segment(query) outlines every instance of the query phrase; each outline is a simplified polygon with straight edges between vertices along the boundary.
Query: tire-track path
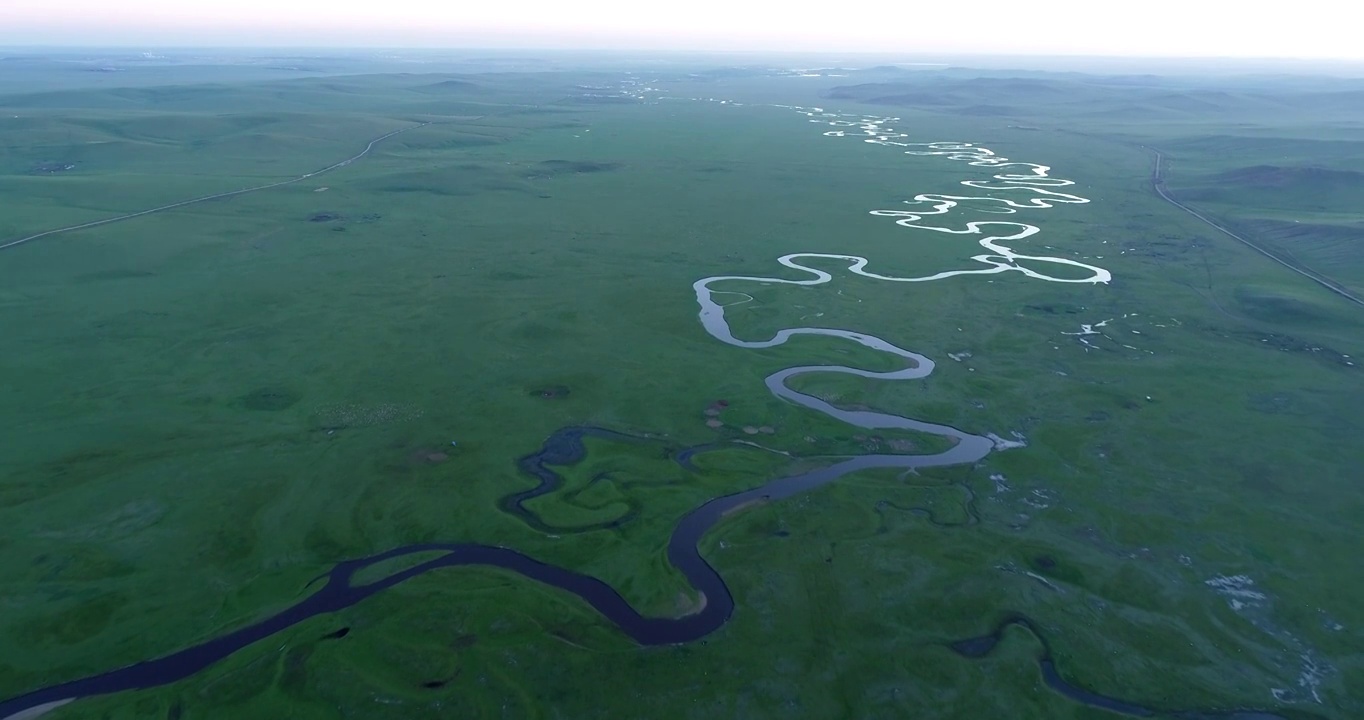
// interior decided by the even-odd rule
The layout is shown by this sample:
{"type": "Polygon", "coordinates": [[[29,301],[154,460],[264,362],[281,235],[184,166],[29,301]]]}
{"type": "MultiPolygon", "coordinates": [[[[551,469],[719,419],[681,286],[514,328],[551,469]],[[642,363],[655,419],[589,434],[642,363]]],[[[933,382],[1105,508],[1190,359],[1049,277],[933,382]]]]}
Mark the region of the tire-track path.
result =
{"type": "Polygon", "coordinates": [[[360,153],[322,169],[285,180],[237,190],[209,195],[114,217],[46,231],[8,242],[0,245],[0,251],[16,247],[40,239],[79,230],[102,226],[188,206],[213,200],[237,196],[293,184],[345,167],[369,154],[377,144],[394,136],[432,124],[430,121],[387,133],[371,140],[360,153]]]}

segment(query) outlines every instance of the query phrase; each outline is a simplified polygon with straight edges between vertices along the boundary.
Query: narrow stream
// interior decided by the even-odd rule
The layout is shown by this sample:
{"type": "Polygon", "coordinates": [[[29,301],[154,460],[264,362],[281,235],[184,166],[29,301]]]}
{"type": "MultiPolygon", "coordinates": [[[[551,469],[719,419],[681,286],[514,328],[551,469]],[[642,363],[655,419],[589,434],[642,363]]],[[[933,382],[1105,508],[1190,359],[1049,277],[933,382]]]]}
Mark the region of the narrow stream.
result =
{"type": "MultiPolygon", "coordinates": [[[[732,290],[712,290],[711,285],[742,283],[817,285],[832,281],[832,274],[798,262],[805,259],[846,261],[848,272],[872,279],[895,282],[925,282],[967,275],[986,275],[1015,271],[1030,278],[1067,283],[1105,283],[1111,278],[1108,271],[1066,258],[1026,255],[1004,244],[1036,235],[1038,227],[1018,222],[971,221],[961,229],[921,224],[925,216],[944,215],[965,203],[983,211],[1003,214],[1089,200],[1053,189],[1074,183],[1049,177],[1048,166],[1014,162],[966,142],[911,143],[887,125],[894,118],[854,117],[811,108],[794,108],[814,121],[838,128],[824,133],[833,137],[860,137],[869,143],[904,148],[908,155],[942,156],[978,167],[1024,167],[1027,173],[994,175],[989,181],[967,180],[963,186],[991,191],[1032,193],[1025,201],[988,196],[920,195],[904,202],[912,209],[876,210],[873,216],[894,218],[899,226],[953,235],[979,235],[978,245],[988,252],[970,257],[983,267],[945,271],[919,277],[897,277],[867,272],[868,259],[843,254],[799,253],[778,258],[780,265],[813,276],[801,279],[740,276],[714,276],[694,283],[701,324],[709,334],[732,347],[769,349],[800,335],[835,336],[902,359],[905,368],[879,373],[846,366],[809,365],[787,368],[765,378],[771,394],[859,428],[912,430],[949,438],[954,444],[946,451],[931,455],[861,455],[798,475],[774,479],[751,489],[707,501],[681,518],[668,541],[668,559],[705,600],[698,612],[679,618],[644,617],[609,585],[596,578],[542,562],[510,548],[478,544],[419,544],[339,563],[323,576],[325,583],[312,596],[265,620],[160,658],[45,688],[0,703],[0,720],[30,717],[74,699],[161,686],[188,678],[240,650],[309,619],[343,610],[401,583],[437,569],[464,566],[495,566],[576,595],[640,645],[685,644],[715,631],[728,621],[736,605],[727,584],[699,552],[700,540],[727,515],[752,504],[782,500],[818,488],[848,474],[874,468],[906,469],[974,463],[988,456],[998,441],[950,427],[881,412],[843,409],[788,387],[788,379],[806,373],[837,373],[890,381],[922,379],[934,371],[933,360],[871,335],[844,329],[808,327],[782,329],[768,340],[749,341],[737,339],[713,294],[736,293],[732,290]],[[385,560],[434,551],[444,554],[367,584],[354,585],[355,574],[385,560]],[[1053,277],[1031,266],[1051,264],[1087,273],[1080,277],[1053,277]],[[1008,234],[988,235],[997,228],[1013,230],[1008,234]]],[[[563,480],[550,466],[569,466],[586,458],[585,436],[632,442],[657,442],[600,428],[568,427],[553,434],[537,452],[520,459],[519,468],[541,481],[537,488],[503,497],[501,508],[542,531],[554,530],[523,507],[527,500],[553,492],[563,480]]],[[[1189,719],[1282,720],[1279,716],[1257,712],[1159,711],[1083,690],[1062,680],[1048,652],[1038,661],[1043,677],[1052,689],[1075,701],[1117,713],[1141,717],[1164,715],[1189,719]]],[[[997,643],[1008,622],[988,636],[960,641],[949,646],[965,657],[984,657],[997,643]]],[[[673,459],[686,469],[696,454],[725,446],[711,444],[674,452],[673,459]]],[[[1019,618],[1009,623],[1033,626],[1019,618]]]]}

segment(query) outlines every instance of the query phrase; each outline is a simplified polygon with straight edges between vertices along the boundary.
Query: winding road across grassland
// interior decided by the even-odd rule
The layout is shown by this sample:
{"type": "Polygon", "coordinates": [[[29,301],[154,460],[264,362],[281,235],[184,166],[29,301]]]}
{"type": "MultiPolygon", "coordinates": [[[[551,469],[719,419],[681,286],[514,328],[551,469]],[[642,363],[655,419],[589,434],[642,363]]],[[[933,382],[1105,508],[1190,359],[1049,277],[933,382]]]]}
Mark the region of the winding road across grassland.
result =
{"type": "Polygon", "coordinates": [[[366,156],[378,143],[400,134],[429,125],[430,121],[391,132],[370,140],[364,150],[353,156],[322,169],[285,180],[237,190],[200,197],[154,208],[81,224],[46,231],[8,242],[0,245],[0,250],[8,249],[43,238],[71,232],[115,223],[208,201],[241,195],[288,185],[312,178],[346,166],[366,156]]]}

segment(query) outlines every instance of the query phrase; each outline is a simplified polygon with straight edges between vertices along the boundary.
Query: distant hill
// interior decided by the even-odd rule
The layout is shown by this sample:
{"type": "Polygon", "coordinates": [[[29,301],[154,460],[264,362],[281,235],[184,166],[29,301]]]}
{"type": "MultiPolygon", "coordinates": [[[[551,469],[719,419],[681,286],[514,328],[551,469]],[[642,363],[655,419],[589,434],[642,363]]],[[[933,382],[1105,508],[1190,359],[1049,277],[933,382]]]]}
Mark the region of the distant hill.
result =
{"type": "Polygon", "coordinates": [[[1122,104],[1080,113],[1080,117],[1098,119],[1131,121],[1136,120],[1149,120],[1158,121],[1167,120],[1178,117],[1178,113],[1167,108],[1163,108],[1141,104],[1122,104]]]}
{"type": "Polygon", "coordinates": [[[1348,91],[1301,93],[1284,98],[1287,102],[1300,109],[1307,109],[1319,112],[1346,112],[1354,114],[1364,114],[1364,90],[1350,90],[1348,91]]]}
{"type": "Polygon", "coordinates": [[[1019,114],[1017,109],[1008,106],[984,104],[972,105],[958,108],[954,111],[963,115],[989,117],[999,117],[1010,116],[1019,114]]]}
{"type": "Polygon", "coordinates": [[[825,96],[832,99],[845,99],[884,105],[965,105],[994,104],[999,100],[1013,99],[1040,100],[1067,95],[1063,83],[1025,78],[971,78],[962,80],[935,80],[927,82],[903,82],[869,83],[831,88],[825,96]]]}
{"type": "Polygon", "coordinates": [[[1291,208],[1299,211],[1330,212],[1353,210],[1364,195],[1364,172],[1304,166],[1257,165],[1238,168],[1191,180],[1176,189],[1176,196],[1189,201],[1204,203],[1208,202],[1247,207],[1272,208],[1291,208]]]}
{"type": "Polygon", "coordinates": [[[1145,99],[1143,104],[1187,112],[1216,112],[1225,111],[1229,105],[1234,102],[1234,98],[1224,93],[1163,93],[1145,99]]]}
{"type": "MultiPolygon", "coordinates": [[[[955,114],[977,116],[1013,116],[1021,112],[1006,101],[1032,93],[1032,80],[1002,80],[982,78],[958,83],[927,84],[895,83],[873,83],[833,88],[824,95],[829,99],[843,99],[874,105],[923,108],[955,114]],[[1008,92],[998,90],[1007,86],[1008,92]]],[[[1037,93],[1046,94],[1052,92],[1050,88],[1038,87],[1037,93]]]]}
{"type": "Polygon", "coordinates": [[[1329,186],[1334,187],[1348,186],[1353,190],[1364,186],[1364,172],[1349,170],[1336,170],[1317,167],[1283,167],[1272,165],[1259,165],[1235,169],[1214,176],[1215,180],[1254,187],[1287,188],[1306,187],[1315,190],[1329,186]]]}
{"type": "Polygon", "coordinates": [[[412,88],[416,92],[422,92],[436,94],[486,92],[485,88],[476,83],[464,80],[450,79],[412,88]]]}
{"type": "Polygon", "coordinates": [[[834,88],[824,95],[830,99],[845,99],[880,105],[919,106],[942,106],[960,104],[968,99],[950,92],[928,91],[917,88],[906,90],[900,86],[893,84],[865,84],[861,85],[834,88]]]}
{"type": "Polygon", "coordinates": [[[997,115],[1095,119],[1134,122],[1237,117],[1250,122],[1271,116],[1279,122],[1285,112],[1312,116],[1312,121],[1320,121],[1319,115],[1364,115],[1364,90],[1268,92],[1260,85],[1208,87],[1195,80],[1173,80],[1147,76],[1104,77],[1071,73],[1000,75],[971,75],[964,68],[906,73],[890,78],[860,73],[865,79],[879,81],[833,87],[824,93],[825,99],[845,100],[872,105],[920,108],[928,111],[965,115],[997,115]]]}

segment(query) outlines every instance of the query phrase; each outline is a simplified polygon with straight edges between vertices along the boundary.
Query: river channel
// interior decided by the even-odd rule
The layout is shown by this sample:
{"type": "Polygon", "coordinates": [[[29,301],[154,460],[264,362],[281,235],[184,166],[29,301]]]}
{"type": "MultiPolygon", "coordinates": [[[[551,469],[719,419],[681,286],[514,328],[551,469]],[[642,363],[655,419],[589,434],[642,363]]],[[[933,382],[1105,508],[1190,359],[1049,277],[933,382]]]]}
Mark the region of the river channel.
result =
{"type": "MultiPolygon", "coordinates": [[[[961,205],[1001,215],[1089,201],[1055,189],[1074,183],[1050,177],[1048,166],[1010,161],[984,148],[961,142],[912,143],[888,125],[894,118],[829,114],[818,108],[793,108],[817,123],[833,126],[826,137],[855,137],[915,156],[939,156],[976,167],[1025,169],[963,182],[964,187],[1007,194],[1004,198],[988,195],[918,195],[904,202],[908,208],[871,211],[874,216],[892,218],[902,227],[952,235],[975,236],[984,253],[969,256],[978,266],[902,278],[867,271],[868,259],[844,254],[804,253],[781,256],[778,263],[807,277],[716,276],[694,283],[702,329],[721,342],[739,348],[771,348],[803,335],[831,336],[898,357],[903,368],[882,373],[837,365],[805,365],[786,368],[766,377],[766,386],[774,396],[859,428],[912,430],[950,439],[951,448],[933,455],[871,454],[851,457],[808,472],[770,480],[747,490],[711,499],[684,515],[671,533],[667,557],[705,601],[695,613],[677,618],[641,616],[613,587],[594,577],[545,563],[509,547],[464,543],[412,545],[338,563],[319,579],[324,581],[312,595],[276,615],[167,656],[37,690],[0,703],[0,720],[32,717],[76,699],[161,686],[189,678],[232,654],[309,619],[341,611],[408,580],[438,569],[465,566],[494,566],[570,593],[590,605],[608,622],[641,645],[679,644],[697,640],[725,625],[734,612],[735,600],[723,579],[701,554],[698,543],[725,517],[752,505],[783,500],[812,490],[854,472],[879,468],[909,469],[976,463],[995,449],[1019,444],[884,412],[844,409],[791,388],[786,381],[806,373],[837,373],[888,381],[920,380],[935,371],[933,360],[870,334],[838,328],[806,327],[782,329],[766,341],[736,338],[716,295],[741,291],[712,289],[712,285],[774,284],[817,285],[832,281],[831,273],[802,264],[803,259],[838,260],[853,274],[890,282],[928,282],[969,275],[990,275],[1013,271],[1033,279],[1071,283],[1105,283],[1109,272],[1071,259],[1023,254],[1009,245],[1038,233],[1037,226],[1011,221],[975,221],[956,227],[923,224],[926,217],[946,215],[961,205]],[[368,583],[356,584],[356,574],[377,564],[410,555],[436,552],[442,554],[368,583]],[[1080,274],[1053,276],[1035,269],[1046,264],[1080,274]]],[[[519,468],[540,480],[536,488],[506,496],[499,506],[540,530],[551,530],[523,507],[526,500],[555,491],[563,479],[551,466],[569,466],[586,458],[585,437],[636,442],[659,442],[602,428],[569,426],[547,438],[540,450],[519,460],[519,468]]],[[[1089,692],[1063,681],[1047,653],[1038,663],[1050,687],[1078,702],[1126,715],[1153,716],[1158,711],[1089,692]]],[[[950,646],[965,657],[982,657],[991,651],[1004,629],[992,635],[963,641],[950,646]]],[[[1260,720],[1278,717],[1261,712],[1173,712],[1179,717],[1260,720]]],[[[726,446],[713,444],[677,450],[672,456],[685,469],[696,454],[726,446]]]]}

